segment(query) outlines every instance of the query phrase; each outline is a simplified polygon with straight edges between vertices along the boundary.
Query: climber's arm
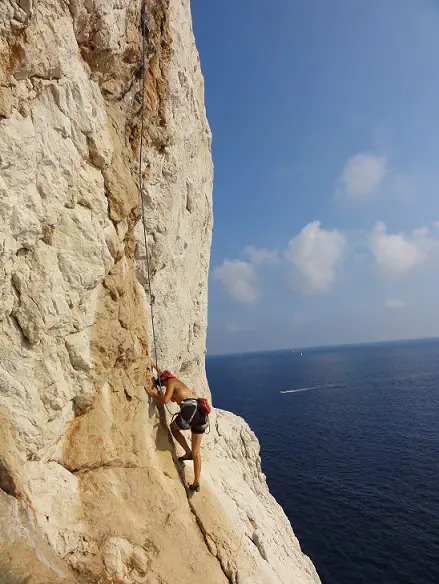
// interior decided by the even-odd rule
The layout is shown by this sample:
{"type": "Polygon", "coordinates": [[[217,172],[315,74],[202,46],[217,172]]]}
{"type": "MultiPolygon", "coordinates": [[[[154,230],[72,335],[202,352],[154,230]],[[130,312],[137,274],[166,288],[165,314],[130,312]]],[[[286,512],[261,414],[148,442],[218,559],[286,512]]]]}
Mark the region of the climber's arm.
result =
{"type": "Polygon", "coordinates": [[[171,379],[167,382],[167,386],[165,394],[163,396],[153,389],[145,388],[145,390],[149,396],[153,398],[157,403],[163,404],[167,404],[171,400],[176,384],[176,380],[171,379]]]}

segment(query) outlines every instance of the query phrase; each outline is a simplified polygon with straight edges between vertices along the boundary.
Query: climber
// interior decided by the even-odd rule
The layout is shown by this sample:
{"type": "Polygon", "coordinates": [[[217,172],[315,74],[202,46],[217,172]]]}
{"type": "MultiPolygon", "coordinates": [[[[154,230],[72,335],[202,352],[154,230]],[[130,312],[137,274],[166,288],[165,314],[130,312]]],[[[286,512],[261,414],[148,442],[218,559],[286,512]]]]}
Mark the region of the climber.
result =
{"type": "MultiPolygon", "coordinates": [[[[202,437],[208,425],[208,415],[210,412],[210,407],[207,401],[203,398],[198,398],[186,385],[167,370],[159,371],[160,386],[165,390],[164,396],[154,389],[145,388],[146,393],[160,404],[166,404],[170,401],[177,403],[180,407],[180,411],[173,420],[170,427],[173,436],[185,451],[185,455],[178,458],[179,462],[193,460],[194,464],[194,483],[188,487],[193,492],[198,492],[200,488],[201,460],[201,453],[200,449],[202,437]],[[190,429],[192,433],[192,449],[190,449],[188,444],[181,431],[190,429]]],[[[155,363],[151,361],[151,368],[155,368],[155,363]]]]}

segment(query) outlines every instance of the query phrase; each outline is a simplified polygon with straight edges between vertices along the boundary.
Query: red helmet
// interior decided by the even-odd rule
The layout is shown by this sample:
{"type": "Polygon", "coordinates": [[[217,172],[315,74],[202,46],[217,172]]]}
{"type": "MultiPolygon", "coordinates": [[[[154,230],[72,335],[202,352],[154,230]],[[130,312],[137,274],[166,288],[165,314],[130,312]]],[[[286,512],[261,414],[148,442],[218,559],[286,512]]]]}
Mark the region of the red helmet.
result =
{"type": "Polygon", "coordinates": [[[176,379],[176,378],[170,371],[166,370],[165,370],[160,374],[159,378],[161,382],[163,382],[169,379],[176,379]]]}

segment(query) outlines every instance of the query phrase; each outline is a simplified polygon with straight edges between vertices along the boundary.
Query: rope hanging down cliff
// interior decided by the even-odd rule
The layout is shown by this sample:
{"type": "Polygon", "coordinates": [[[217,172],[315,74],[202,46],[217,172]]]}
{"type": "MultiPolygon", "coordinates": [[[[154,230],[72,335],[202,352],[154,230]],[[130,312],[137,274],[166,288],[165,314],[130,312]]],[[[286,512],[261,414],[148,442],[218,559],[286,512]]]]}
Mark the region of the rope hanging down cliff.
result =
{"type": "MultiPolygon", "coordinates": [[[[143,4],[141,12],[141,35],[142,39],[141,58],[141,129],[140,138],[139,161],[138,165],[139,169],[139,188],[141,203],[141,208],[146,261],[147,275],[150,303],[150,308],[152,331],[154,351],[154,358],[157,372],[159,372],[158,364],[157,341],[155,329],[154,310],[152,296],[151,280],[150,259],[149,250],[147,240],[147,233],[145,213],[145,206],[143,194],[143,150],[144,128],[145,106],[145,91],[146,69],[146,41],[148,34],[148,30],[146,12],[146,6],[143,4]]],[[[160,378],[158,378],[159,389],[160,393],[164,393],[160,382],[160,378]]]]}

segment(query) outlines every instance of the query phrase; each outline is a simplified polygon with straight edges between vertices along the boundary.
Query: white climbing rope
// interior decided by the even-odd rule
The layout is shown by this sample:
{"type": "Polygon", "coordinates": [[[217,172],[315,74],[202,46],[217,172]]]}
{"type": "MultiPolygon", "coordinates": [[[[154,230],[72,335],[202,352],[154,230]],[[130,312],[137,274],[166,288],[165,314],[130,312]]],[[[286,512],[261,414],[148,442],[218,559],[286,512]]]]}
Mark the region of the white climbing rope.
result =
{"type": "MultiPolygon", "coordinates": [[[[150,257],[147,239],[147,233],[145,213],[145,206],[143,194],[143,153],[144,131],[145,103],[146,58],[146,39],[148,34],[148,30],[146,12],[146,5],[144,4],[141,9],[141,35],[142,39],[141,62],[141,130],[140,139],[139,162],[139,189],[141,202],[141,206],[143,230],[146,260],[147,274],[150,303],[150,310],[154,351],[154,357],[157,373],[159,373],[158,362],[157,341],[155,327],[153,300],[151,282],[150,257]]],[[[161,385],[160,378],[158,378],[159,388],[159,392],[163,395],[163,390],[161,385]]]]}

